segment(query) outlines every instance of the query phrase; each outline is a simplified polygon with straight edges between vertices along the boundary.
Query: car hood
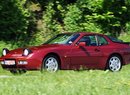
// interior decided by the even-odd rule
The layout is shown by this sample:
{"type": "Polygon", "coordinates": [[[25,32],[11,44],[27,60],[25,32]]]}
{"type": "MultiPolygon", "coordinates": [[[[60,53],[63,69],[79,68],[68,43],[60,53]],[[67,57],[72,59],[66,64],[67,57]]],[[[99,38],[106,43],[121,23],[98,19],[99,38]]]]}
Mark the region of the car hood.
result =
{"type": "Polygon", "coordinates": [[[42,45],[38,46],[28,47],[29,49],[34,51],[37,50],[46,49],[50,48],[54,48],[59,47],[64,45],[58,44],[45,44],[47,45],[42,45]]]}
{"type": "MultiPolygon", "coordinates": [[[[55,48],[63,46],[64,45],[58,44],[46,44],[48,45],[43,45],[30,47],[25,47],[31,50],[32,52],[36,52],[44,49],[51,49],[49,48],[55,49],[55,48]]],[[[20,48],[12,50],[6,55],[11,56],[22,56],[23,52],[23,50],[26,48],[20,48]]]]}

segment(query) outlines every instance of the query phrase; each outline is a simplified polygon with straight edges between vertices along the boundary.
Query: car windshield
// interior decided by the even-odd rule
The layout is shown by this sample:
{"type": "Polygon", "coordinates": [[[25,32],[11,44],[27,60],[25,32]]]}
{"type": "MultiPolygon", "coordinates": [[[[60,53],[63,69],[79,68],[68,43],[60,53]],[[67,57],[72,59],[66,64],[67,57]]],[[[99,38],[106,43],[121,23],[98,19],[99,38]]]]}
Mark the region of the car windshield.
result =
{"type": "Polygon", "coordinates": [[[73,43],[79,36],[79,34],[73,34],[69,33],[67,34],[60,34],[56,36],[44,43],[45,44],[68,44],[69,45],[73,43]]]}

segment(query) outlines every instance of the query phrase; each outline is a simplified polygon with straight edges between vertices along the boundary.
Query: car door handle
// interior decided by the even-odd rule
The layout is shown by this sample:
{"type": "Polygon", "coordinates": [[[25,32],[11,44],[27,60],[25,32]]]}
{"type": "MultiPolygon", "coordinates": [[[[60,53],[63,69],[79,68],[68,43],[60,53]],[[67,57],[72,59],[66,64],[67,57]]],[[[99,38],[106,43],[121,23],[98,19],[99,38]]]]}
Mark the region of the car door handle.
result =
{"type": "Polygon", "coordinates": [[[95,50],[96,52],[100,52],[100,50],[96,48],[95,50]]]}

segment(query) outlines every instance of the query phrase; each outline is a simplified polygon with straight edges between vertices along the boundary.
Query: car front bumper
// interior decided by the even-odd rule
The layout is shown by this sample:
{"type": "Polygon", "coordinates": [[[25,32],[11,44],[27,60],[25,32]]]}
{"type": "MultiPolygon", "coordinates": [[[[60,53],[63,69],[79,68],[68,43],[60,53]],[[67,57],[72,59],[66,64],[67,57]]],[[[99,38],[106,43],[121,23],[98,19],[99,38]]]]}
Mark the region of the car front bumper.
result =
{"type": "Polygon", "coordinates": [[[28,69],[28,61],[24,58],[14,59],[16,58],[7,58],[9,59],[6,58],[4,59],[0,59],[0,62],[1,64],[4,69],[28,69]]]}

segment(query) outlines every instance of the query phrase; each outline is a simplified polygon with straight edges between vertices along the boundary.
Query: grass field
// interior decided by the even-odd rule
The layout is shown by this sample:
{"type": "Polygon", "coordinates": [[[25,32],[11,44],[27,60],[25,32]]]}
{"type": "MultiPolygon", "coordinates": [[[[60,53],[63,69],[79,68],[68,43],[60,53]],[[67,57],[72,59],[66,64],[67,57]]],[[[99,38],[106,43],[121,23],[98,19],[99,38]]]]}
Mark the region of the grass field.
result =
{"type": "Polygon", "coordinates": [[[65,70],[67,71],[59,71],[55,73],[51,73],[45,72],[41,73],[40,71],[30,71],[24,74],[20,75],[14,75],[7,71],[0,69],[0,95],[130,95],[130,65],[125,65],[127,66],[123,66],[122,70],[120,72],[116,72],[114,73],[109,71],[95,70],[90,70],[76,71],[70,70],[72,71],[65,70]]]}

